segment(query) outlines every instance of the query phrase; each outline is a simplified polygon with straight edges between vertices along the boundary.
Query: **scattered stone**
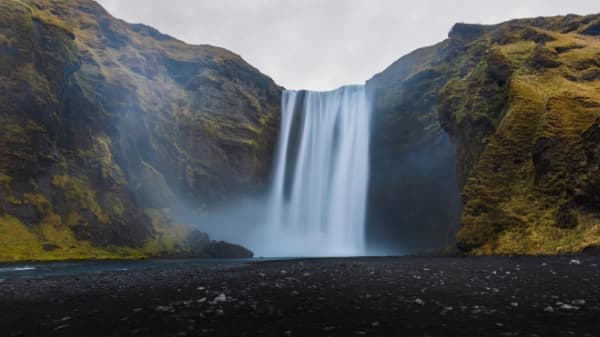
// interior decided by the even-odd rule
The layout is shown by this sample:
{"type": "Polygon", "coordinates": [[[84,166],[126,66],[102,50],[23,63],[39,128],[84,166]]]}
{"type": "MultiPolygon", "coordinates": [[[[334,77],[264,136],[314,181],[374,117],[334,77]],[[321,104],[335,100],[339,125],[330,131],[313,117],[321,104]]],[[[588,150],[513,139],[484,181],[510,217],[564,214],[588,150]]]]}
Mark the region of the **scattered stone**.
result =
{"type": "Polygon", "coordinates": [[[424,301],[418,298],[414,300],[414,304],[415,303],[419,305],[424,305],[424,301]]]}
{"type": "Polygon", "coordinates": [[[160,312],[173,312],[174,310],[174,308],[170,306],[157,306],[155,309],[155,311],[160,312]]]}
{"type": "Polygon", "coordinates": [[[199,291],[203,291],[207,289],[206,288],[202,286],[201,286],[197,287],[198,292],[199,291]]]}
{"type": "Polygon", "coordinates": [[[567,304],[562,304],[560,307],[561,309],[570,311],[574,311],[579,310],[579,307],[567,304]]]}
{"type": "Polygon", "coordinates": [[[510,305],[513,307],[519,307],[519,303],[515,302],[511,302],[510,305]]]}
{"type": "Polygon", "coordinates": [[[223,293],[220,294],[216,297],[215,297],[213,301],[216,302],[225,302],[227,299],[226,295],[223,293]]]}
{"type": "Polygon", "coordinates": [[[380,326],[380,322],[376,321],[375,321],[371,323],[371,326],[374,327],[378,327],[380,326]]]}
{"type": "Polygon", "coordinates": [[[581,306],[586,304],[586,301],[582,299],[574,299],[576,300],[572,300],[571,303],[572,304],[576,306],[581,306]]]}
{"type": "Polygon", "coordinates": [[[225,315],[224,310],[220,309],[217,309],[215,312],[216,315],[219,316],[223,316],[225,315]]]}
{"type": "Polygon", "coordinates": [[[64,324],[59,326],[55,328],[54,327],[54,331],[57,331],[65,329],[71,326],[68,324],[64,324]]]}
{"type": "Polygon", "coordinates": [[[198,298],[197,303],[201,303],[206,302],[207,298],[205,297],[203,297],[199,299],[198,298]]]}
{"type": "Polygon", "coordinates": [[[574,259],[570,260],[569,264],[572,265],[580,265],[581,263],[581,261],[577,259],[574,259]]]}
{"type": "Polygon", "coordinates": [[[133,311],[134,313],[138,313],[143,311],[143,309],[138,307],[139,308],[134,308],[133,311]]]}
{"type": "Polygon", "coordinates": [[[551,313],[555,312],[554,311],[554,308],[551,306],[547,306],[544,308],[544,312],[551,313]]]}
{"type": "Polygon", "coordinates": [[[71,319],[71,317],[69,316],[65,316],[67,317],[64,317],[60,319],[55,321],[56,322],[65,322],[71,319]]]}

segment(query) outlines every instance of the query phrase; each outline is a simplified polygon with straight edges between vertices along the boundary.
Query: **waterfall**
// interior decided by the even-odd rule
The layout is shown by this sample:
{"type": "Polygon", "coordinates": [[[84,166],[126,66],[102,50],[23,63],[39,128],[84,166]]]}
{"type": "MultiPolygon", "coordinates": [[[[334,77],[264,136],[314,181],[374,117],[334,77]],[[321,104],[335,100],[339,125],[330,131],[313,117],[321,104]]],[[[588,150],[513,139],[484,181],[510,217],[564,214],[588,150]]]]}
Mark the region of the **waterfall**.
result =
{"type": "Polygon", "coordinates": [[[369,134],[370,106],[364,86],[346,86],[336,90],[323,92],[286,90],[282,96],[281,127],[274,167],[274,174],[267,207],[267,239],[277,241],[276,245],[266,244],[263,250],[257,247],[258,254],[266,256],[340,256],[361,255],[365,253],[365,228],[366,198],[369,172],[369,134]]]}

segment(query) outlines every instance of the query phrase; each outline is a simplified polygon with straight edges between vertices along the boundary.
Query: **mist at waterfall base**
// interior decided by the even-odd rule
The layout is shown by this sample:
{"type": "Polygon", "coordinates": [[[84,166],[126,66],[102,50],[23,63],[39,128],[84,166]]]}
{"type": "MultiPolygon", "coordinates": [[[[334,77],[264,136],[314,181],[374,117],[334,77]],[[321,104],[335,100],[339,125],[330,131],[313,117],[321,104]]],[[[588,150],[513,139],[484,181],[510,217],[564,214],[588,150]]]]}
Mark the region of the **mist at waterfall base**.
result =
{"type": "Polygon", "coordinates": [[[270,257],[309,256],[355,256],[366,255],[365,220],[369,173],[369,125],[371,108],[365,86],[355,85],[324,92],[287,90],[283,92],[280,130],[269,189],[265,195],[244,198],[219,210],[213,210],[199,219],[203,229],[215,239],[239,243],[251,249],[258,256],[270,257]]]}

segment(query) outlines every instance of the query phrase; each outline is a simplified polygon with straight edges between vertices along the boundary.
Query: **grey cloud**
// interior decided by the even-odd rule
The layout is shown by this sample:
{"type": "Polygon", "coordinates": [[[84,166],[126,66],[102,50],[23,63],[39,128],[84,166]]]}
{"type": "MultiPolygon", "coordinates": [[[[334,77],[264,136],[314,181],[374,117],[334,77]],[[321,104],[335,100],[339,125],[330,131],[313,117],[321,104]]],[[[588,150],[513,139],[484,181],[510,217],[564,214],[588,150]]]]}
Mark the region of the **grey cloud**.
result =
{"type": "Polygon", "coordinates": [[[445,38],[454,22],[494,23],[513,18],[571,14],[587,14],[600,12],[600,2],[596,0],[516,0],[494,1],[472,0],[451,1],[429,0],[412,1],[386,0],[171,0],[97,0],[113,15],[129,22],[142,22],[189,43],[198,44],[211,44],[232,50],[280,84],[288,88],[329,89],[345,84],[362,83],[403,55],[417,48],[435,43],[445,38]]]}

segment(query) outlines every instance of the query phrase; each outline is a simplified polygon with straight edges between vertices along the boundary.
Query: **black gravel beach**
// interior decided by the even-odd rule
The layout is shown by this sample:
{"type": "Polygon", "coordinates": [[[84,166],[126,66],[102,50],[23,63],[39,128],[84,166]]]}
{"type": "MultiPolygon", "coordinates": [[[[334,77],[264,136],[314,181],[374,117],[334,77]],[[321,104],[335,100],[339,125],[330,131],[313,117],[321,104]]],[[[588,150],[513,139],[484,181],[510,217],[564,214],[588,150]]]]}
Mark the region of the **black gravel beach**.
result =
{"type": "Polygon", "coordinates": [[[147,267],[137,270],[32,278],[5,279],[0,282],[0,336],[346,336],[600,336],[600,256],[557,257],[409,257],[312,259],[254,262],[174,268],[147,267]]]}

